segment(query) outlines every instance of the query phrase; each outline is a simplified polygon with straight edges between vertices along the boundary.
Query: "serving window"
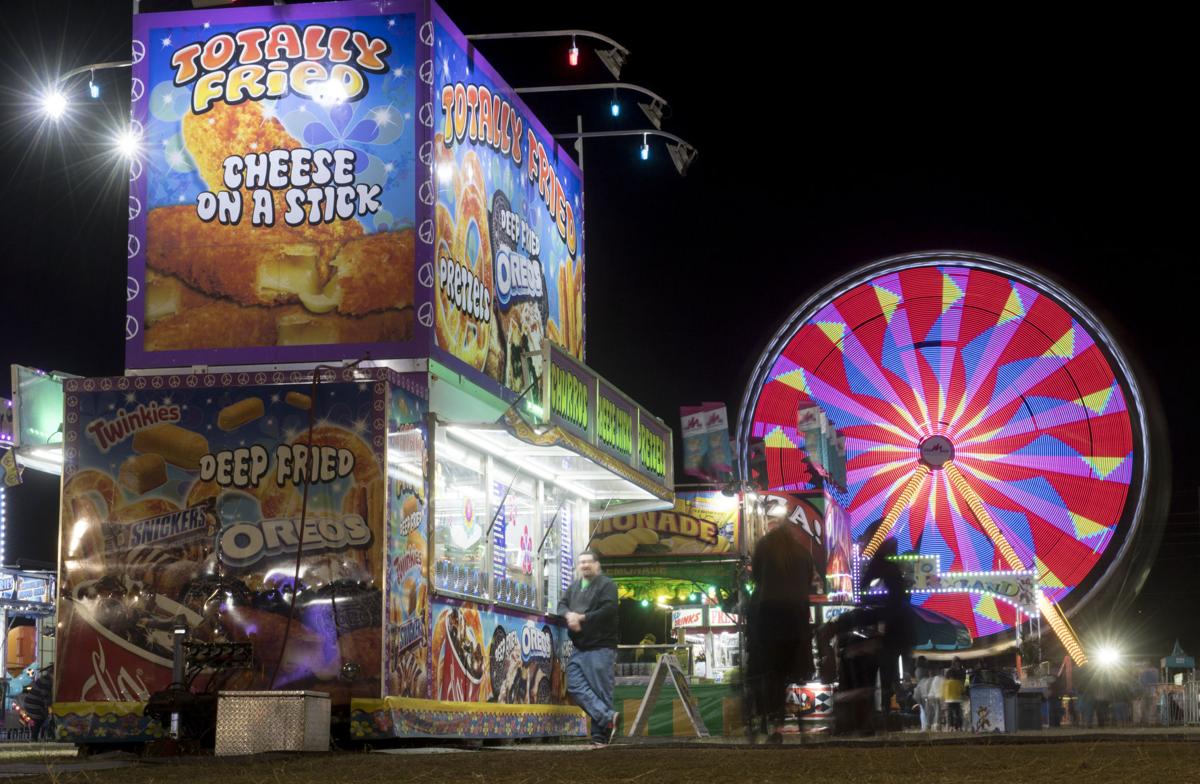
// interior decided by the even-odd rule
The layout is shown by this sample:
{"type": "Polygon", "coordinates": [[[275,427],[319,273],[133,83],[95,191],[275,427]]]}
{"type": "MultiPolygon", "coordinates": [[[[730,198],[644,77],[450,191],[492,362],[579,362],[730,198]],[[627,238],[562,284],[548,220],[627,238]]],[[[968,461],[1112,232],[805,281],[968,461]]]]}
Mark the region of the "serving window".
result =
{"type": "Polygon", "coordinates": [[[502,454],[455,428],[439,425],[434,428],[434,475],[432,504],[433,586],[439,594],[490,602],[530,612],[554,610],[563,589],[573,580],[574,548],[583,544],[578,528],[587,521],[588,503],[561,485],[541,467],[518,454],[502,454]]]}
{"type": "Polygon", "coordinates": [[[451,442],[442,430],[438,428],[435,442],[434,513],[434,585],[440,591],[473,598],[488,599],[491,590],[488,571],[484,568],[489,552],[489,543],[485,534],[490,518],[487,488],[487,457],[451,442]]]}
{"type": "Polygon", "coordinates": [[[534,556],[536,546],[540,543],[542,528],[539,507],[539,481],[522,475],[520,471],[494,458],[491,462],[491,482],[494,523],[492,523],[492,572],[494,591],[493,596],[496,602],[525,609],[543,609],[537,588],[542,569],[541,564],[534,556]]]}

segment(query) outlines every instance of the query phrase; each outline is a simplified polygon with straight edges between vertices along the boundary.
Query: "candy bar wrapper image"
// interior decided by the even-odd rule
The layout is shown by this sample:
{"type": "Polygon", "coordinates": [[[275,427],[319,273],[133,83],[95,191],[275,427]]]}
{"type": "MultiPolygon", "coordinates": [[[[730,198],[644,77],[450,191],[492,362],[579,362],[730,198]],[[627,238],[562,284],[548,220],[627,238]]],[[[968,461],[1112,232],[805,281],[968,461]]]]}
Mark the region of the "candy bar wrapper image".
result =
{"type": "Polygon", "coordinates": [[[220,689],[252,689],[274,688],[327,690],[336,703],[357,696],[378,697],[381,683],[385,486],[386,382],[322,382],[314,397],[311,383],[235,385],[235,375],[73,379],[67,384],[60,566],[60,622],[56,697],[59,701],[142,700],[171,681],[172,634],[179,618],[186,623],[191,641],[251,643],[253,667],[202,674],[199,684],[221,677],[220,689]],[[287,633],[292,590],[296,614],[287,633]],[[309,496],[301,524],[304,488],[309,496]],[[301,541],[299,580],[294,580],[301,541]]]}
{"type": "Polygon", "coordinates": [[[433,89],[436,186],[434,272],[436,345],[511,390],[521,392],[542,377],[542,343],[548,340],[580,359],[584,356],[584,269],[582,173],[510,87],[475,53],[467,55],[465,38],[435,8],[434,47],[435,75],[433,89]]]}
{"type": "Polygon", "coordinates": [[[541,618],[481,609],[474,604],[435,600],[432,645],[434,699],[455,702],[484,702],[514,704],[564,704],[566,700],[565,666],[573,649],[563,627],[551,625],[541,618]]]}
{"type": "Polygon", "coordinates": [[[405,342],[415,334],[416,119],[415,115],[417,14],[394,2],[383,15],[378,4],[356,3],[322,11],[264,7],[138,16],[134,43],[150,42],[135,63],[133,114],[147,153],[131,171],[130,240],[131,277],[128,339],[162,363],[164,355],[211,350],[405,342]]]}

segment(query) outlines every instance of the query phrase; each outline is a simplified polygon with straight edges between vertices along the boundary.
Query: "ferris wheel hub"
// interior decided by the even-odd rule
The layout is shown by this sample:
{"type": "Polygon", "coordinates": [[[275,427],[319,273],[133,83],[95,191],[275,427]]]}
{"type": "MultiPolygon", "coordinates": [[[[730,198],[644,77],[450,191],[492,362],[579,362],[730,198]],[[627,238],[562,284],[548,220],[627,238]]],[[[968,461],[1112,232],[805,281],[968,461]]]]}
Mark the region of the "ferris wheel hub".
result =
{"type": "Polygon", "coordinates": [[[948,462],[954,458],[954,446],[948,437],[939,434],[931,436],[923,440],[919,446],[921,461],[933,469],[940,469],[948,462]]]}

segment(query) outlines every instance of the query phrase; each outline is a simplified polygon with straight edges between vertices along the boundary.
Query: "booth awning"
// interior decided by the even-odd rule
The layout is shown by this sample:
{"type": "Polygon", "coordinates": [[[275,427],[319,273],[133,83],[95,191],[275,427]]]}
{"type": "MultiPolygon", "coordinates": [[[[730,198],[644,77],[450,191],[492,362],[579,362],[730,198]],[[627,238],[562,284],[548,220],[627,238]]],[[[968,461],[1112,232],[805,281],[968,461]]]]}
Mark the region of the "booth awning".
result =
{"type": "Polygon", "coordinates": [[[504,424],[461,424],[447,426],[446,431],[453,439],[520,466],[532,475],[551,482],[590,501],[658,501],[657,508],[670,508],[675,498],[672,490],[654,481],[577,437],[557,427],[535,429],[511,409],[504,419],[504,424]]]}

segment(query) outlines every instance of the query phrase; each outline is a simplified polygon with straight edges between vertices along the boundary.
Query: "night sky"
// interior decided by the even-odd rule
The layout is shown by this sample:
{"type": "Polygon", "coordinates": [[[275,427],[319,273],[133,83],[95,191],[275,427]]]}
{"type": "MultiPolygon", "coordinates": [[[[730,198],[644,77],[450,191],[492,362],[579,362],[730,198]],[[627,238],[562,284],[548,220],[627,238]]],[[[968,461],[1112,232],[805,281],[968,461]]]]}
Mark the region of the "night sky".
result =
{"type": "MultiPolygon", "coordinates": [[[[909,7],[882,17],[856,5],[840,16],[803,10],[766,14],[758,7],[604,3],[480,3],[446,0],[446,11],[467,33],[582,28],[606,33],[633,51],[621,79],[658,91],[672,106],[663,128],[686,138],[701,152],[685,179],[677,175],[661,143],[652,143],[651,161],[640,162],[635,138],[591,141],[585,149],[588,364],[676,427],[680,405],[723,399],[734,417],[751,367],[775,327],[806,294],[861,264],[897,253],[938,248],[979,251],[1030,264],[1062,282],[1104,318],[1161,404],[1171,443],[1172,488],[1168,516],[1145,522],[1166,527],[1162,547],[1147,586],[1129,610],[1113,618],[1129,648],[1161,656],[1177,635],[1192,654],[1200,650],[1200,622],[1191,607],[1172,598],[1200,564],[1196,345],[1195,154],[1187,46],[1169,26],[1122,18],[1064,22],[1038,17],[981,18],[920,16],[909,7]]],[[[129,0],[6,2],[0,20],[0,176],[4,246],[0,395],[7,395],[9,362],[93,376],[122,373],[127,184],[105,137],[127,114],[128,71],[103,74],[104,100],[89,102],[86,81],[76,83],[74,121],[42,126],[28,98],[50,74],[88,63],[129,57],[129,0]]],[[[567,67],[565,39],[538,42],[483,42],[478,49],[514,86],[612,81],[583,39],[580,68],[567,67]]],[[[9,560],[53,562],[57,535],[57,480],[28,470],[26,484],[9,495],[9,560]]],[[[586,130],[646,127],[629,93],[620,120],[609,117],[608,92],[531,96],[527,101],[551,131],[571,131],[580,113],[586,130]]]]}

